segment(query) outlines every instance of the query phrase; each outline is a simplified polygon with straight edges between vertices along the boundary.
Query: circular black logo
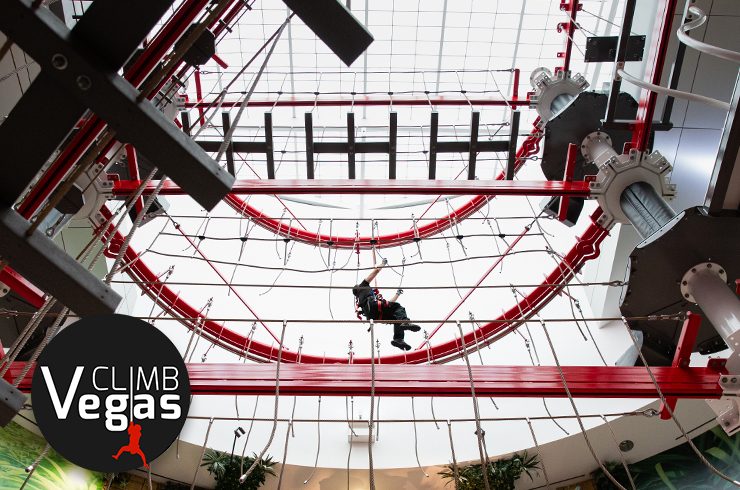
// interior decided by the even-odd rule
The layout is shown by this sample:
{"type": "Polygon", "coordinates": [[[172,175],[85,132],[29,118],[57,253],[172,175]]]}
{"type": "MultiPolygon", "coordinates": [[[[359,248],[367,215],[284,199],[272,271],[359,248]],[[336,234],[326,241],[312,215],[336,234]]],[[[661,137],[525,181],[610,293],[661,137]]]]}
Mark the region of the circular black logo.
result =
{"type": "Polygon", "coordinates": [[[147,465],[166,450],[178,436],[185,422],[190,402],[190,387],[186,367],[177,349],[165,335],[150,324],[132,317],[117,314],[83,318],[63,329],[48,345],[39,357],[33,377],[32,390],[33,410],[41,432],[53,448],[63,456],[79,466],[100,472],[122,472],[147,465]]]}

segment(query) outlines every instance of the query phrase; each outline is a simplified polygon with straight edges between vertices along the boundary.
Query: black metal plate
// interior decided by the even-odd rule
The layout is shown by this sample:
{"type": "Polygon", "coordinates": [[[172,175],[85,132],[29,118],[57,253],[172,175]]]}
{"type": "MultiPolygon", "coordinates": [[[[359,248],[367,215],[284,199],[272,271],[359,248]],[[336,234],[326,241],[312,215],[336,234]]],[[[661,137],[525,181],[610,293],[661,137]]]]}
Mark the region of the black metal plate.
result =
{"type": "Polygon", "coordinates": [[[284,0],[284,2],[348,67],[364,52],[374,39],[370,33],[345,7],[342,3],[336,0],[284,0]]]}
{"type": "MultiPolygon", "coordinates": [[[[726,270],[728,278],[740,278],[740,254],[737,247],[740,242],[740,213],[733,216],[711,217],[706,214],[706,207],[689,208],[670,230],[654,241],[635,249],[630,256],[630,270],[629,285],[620,308],[624,316],[668,315],[686,311],[690,311],[701,314],[701,309],[694,304],[686,302],[680,292],[680,281],[687,270],[699,263],[710,261],[720,264],[726,270]]],[[[642,330],[649,338],[661,340],[664,347],[675,350],[681,331],[682,321],[636,321],[630,322],[633,329],[642,330]]],[[[693,351],[701,350],[708,353],[726,348],[711,323],[704,316],[693,351]]],[[[656,355],[649,362],[658,365],[669,365],[673,356],[656,355]]]]}
{"type": "MultiPolygon", "coordinates": [[[[602,37],[588,37],[586,43],[585,62],[613,62],[616,58],[618,42],[618,36],[606,36],[602,37]]],[[[625,57],[625,62],[636,61],[642,61],[644,52],[646,37],[644,36],[630,36],[627,45],[625,57]]]]}

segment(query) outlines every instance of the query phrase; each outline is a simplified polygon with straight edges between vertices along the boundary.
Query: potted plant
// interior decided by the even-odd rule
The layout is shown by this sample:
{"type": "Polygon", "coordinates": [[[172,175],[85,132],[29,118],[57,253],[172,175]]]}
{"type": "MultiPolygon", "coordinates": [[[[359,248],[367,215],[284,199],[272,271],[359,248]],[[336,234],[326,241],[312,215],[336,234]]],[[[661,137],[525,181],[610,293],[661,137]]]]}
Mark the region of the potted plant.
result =
{"type": "Polygon", "coordinates": [[[213,476],[216,481],[216,490],[256,490],[264,484],[268,475],[276,476],[272,467],[277,463],[269,456],[263,458],[244,482],[240,484],[239,479],[242,473],[242,467],[245,470],[250,467],[257,457],[256,453],[251,457],[245,457],[242,464],[241,457],[219,451],[208,449],[205,453],[201,465],[213,476]]]}
{"type": "MultiPolygon", "coordinates": [[[[532,480],[532,470],[539,470],[539,461],[536,455],[530,457],[526,451],[522,453],[517,453],[510,457],[490,462],[486,466],[489,486],[498,490],[514,490],[515,481],[524,473],[532,480]]],[[[457,490],[476,490],[484,488],[483,471],[481,463],[457,466],[458,477],[457,490]]],[[[449,480],[447,484],[455,482],[455,468],[451,464],[439,473],[442,477],[449,480]]]]}

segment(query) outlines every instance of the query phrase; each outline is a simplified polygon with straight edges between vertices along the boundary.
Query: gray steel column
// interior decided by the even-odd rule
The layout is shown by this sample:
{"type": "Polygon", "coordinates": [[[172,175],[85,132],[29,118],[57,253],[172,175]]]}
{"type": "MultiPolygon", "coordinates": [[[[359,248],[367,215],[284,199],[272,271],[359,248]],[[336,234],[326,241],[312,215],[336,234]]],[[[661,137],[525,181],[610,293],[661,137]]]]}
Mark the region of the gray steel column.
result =
{"type": "Polygon", "coordinates": [[[699,270],[688,279],[688,290],[705,315],[734,352],[740,350],[732,340],[731,336],[740,330],[740,300],[717,273],[709,269],[699,270]]]}

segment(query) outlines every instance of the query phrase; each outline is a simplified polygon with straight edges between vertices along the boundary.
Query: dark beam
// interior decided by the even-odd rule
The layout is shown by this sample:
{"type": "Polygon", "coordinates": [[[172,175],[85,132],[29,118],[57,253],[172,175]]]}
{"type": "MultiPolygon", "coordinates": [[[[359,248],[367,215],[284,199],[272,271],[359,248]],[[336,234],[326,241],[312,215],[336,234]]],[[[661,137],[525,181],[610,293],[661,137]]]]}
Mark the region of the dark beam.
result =
{"type": "MultiPolygon", "coordinates": [[[[234,161],[234,150],[233,141],[230,141],[226,148],[225,154],[227,166],[227,170],[232,176],[236,176],[234,161]]],[[[225,110],[222,114],[222,118],[223,134],[225,135],[229,133],[230,127],[230,113],[225,110]]]]}
{"type": "Polygon", "coordinates": [[[273,137],[272,112],[265,112],[264,116],[265,134],[265,150],[268,179],[275,179],[275,173],[274,150],[273,137]]]}
{"type": "Polygon", "coordinates": [[[710,181],[710,194],[705,203],[711,214],[719,214],[724,210],[732,210],[737,211],[740,207],[740,164],[738,164],[738,155],[740,148],[740,73],[737,78],[731,101],[731,107],[727,115],[712,175],[710,181]]]}
{"type": "MultiPolygon", "coordinates": [[[[83,42],[47,9],[32,9],[28,0],[0,0],[0,29],[37,61],[69,98],[73,97],[105,120],[121,141],[132,143],[164,172],[188,191],[197,202],[208,209],[213,208],[228,192],[234,178],[222,169],[156,108],[125,80],[110,69],[111,65],[94,52],[90,42],[83,42]]],[[[102,1],[102,6],[121,4],[121,10],[132,10],[130,2],[102,1]]]]}
{"type": "Polygon", "coordinates": [[[517,109],[511,112],[510,127],[510,137],[508,145],[508,155],[505,180],[513,180],[515,174],[516,160],[516,156],[518,148],[518,137],[520,117],[520,113],[517,109]]]}
{"type": "Polygon", "coordinates": [[[438,139],[438,112],[434,111],[431,113],[430,132],[429,161],[429,179],[436,179],[436,162],[438,139]]]}
{"type": "Polygon", "coordinates": [[[348,111],[347,116],[347,140],[348,168],[348,179],[355,179],[356,177],[355,145],[355,124],[354,113],[348,111]]]}
{"type": "Polygon", "coordinates": [[[397,171],[396,167],[397,151],[397,112],[390,112],[389,131],[389,147],[388,151],[389,155],[389,179],[396,179],[397,171]]]}
{"type": "Polygon", "coordinates": [[[624,64],[630,37],[637,0],[626,0],[624,10],[623,19],[615,59],[614,69],[607,106],[605,117],[605,124],[611,123],[615,119],[616,106],[621,87],[621,79],[616,72],[618,68],[624,68],[624,64]]]}
{"type": "Polygon", "coordinates": [[[469,155],[468,174],[468,180],[475,180],[476,163],[478,148],[478,134],[479,130],[480,112],[474,111],[471,116],[470,137],[468,148],[469,155]]]}
{"type": "Polygon", "coordinates": [[[13,210],[6,208],[0,211],[0,255],[20,274],[79,315],[105,314],[114,312],[121,299],[111,288],[103,283],[38,229],[26,237],[30,224],[13,210]]]}
{"type": "Polygon", "coordinates": [[[312,113],[308,112],[305,115],[305,130],[306,152],[307,178],[310,179],[314,179],[314,154],[313,131],[312,113]]]}

